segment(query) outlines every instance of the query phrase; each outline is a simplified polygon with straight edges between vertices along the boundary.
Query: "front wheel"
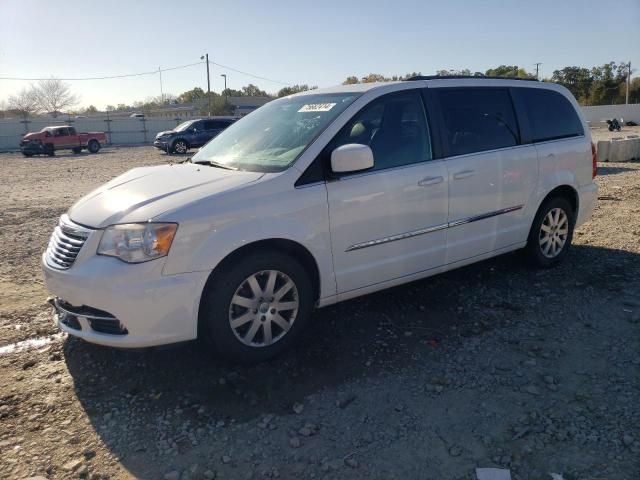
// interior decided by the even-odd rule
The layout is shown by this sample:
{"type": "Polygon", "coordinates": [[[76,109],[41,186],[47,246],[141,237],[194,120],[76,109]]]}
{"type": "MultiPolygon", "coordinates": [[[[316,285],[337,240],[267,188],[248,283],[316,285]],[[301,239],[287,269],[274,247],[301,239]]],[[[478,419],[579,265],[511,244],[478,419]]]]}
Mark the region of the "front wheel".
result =
{"type": "Polygon", "coordinates": [[[171,152],[174,153],[183,154],[187,152],[188,150],[188,146],[185,140],[178,140],[173,143],[173,144],[171,148],[171,152]]]}
{"type": "Polygon", "coordinates": [[[525,251],[531,264],[543,268],[550,268],[560,263],[566,255],[571,245],[575,220],[575,213],[570,203],[564,197],[556,197],[545,201],[538,211],[532,225],[525,251]]]}
{"type": "Polygon", "coordinates": [[[308,274],[302,265],[292,257],[276,252],[267,252],[248,256],[219,272],[207,283],[202,299],[199,319],[202,332],[207,342],[222,356],[235,362],[248,363],[260,362],[279,354],[290,347],[308,322],[313,305],[313,290],[308,274]]]}
{"type": "Polygon", "coordinates": [[[44,152],[46,155],[51,157],[55,155],[55,149],[53,144],[45,144],[44,147],[44,152]]]}
{"type": "Polygon", "coordinates": [[[72,149],[73,153],[76,154],[80,154],[82,152],[82,148],[80,147],[76,147],[72,149]]]}

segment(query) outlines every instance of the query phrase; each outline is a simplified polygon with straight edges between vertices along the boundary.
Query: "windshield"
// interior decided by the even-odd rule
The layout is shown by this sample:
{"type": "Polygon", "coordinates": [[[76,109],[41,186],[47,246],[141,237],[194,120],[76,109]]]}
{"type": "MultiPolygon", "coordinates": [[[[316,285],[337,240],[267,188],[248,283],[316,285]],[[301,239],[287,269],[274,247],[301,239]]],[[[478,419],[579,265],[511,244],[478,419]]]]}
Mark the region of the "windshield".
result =
{"type": "Polygon", "coordinates": [[[311,142],[343,111],[357,98],[358,94],[342,94],[322,94],[298,96],[277,100],[266,104],[229,127],[212,140],[193,157],[193,163],[210,163],[233,169],[266,172],[282,171],[291,165],[311,142]]]}
{"type": "Polygon", "coordinates": [[[193,122],[194,121],[187,121],[182,123],[175,128],[174,127],[174,131],[179,132],[181,132],[187,129],[193,122]]]}

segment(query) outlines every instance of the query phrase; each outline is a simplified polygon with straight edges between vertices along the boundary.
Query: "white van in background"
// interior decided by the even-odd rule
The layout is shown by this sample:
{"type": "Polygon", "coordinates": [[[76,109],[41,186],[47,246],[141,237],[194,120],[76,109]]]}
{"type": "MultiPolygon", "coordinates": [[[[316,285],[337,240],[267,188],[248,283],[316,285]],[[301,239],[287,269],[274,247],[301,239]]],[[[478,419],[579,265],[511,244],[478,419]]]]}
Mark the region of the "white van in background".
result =
{"type": "Polygon", "coordinates": [[[590,218],[597,197],[595,157],[588,128],[572,95],[559,85],[513,79],[417,77],[409,81],[342,86],[298,94],[271,102],[230,126],[198,152],[185,164],[132,169],[82,198],[61,219],[41,260],[47,287],[54,296],[55,321],[62,330],[91,342],[120,347],[143,347],[203,338],[221,355],[244,363],[264,360],[288,348],[309,320],[311,310],[523,248],[532,263],[548,268],[565,259],[575,226],[590,218]]]}

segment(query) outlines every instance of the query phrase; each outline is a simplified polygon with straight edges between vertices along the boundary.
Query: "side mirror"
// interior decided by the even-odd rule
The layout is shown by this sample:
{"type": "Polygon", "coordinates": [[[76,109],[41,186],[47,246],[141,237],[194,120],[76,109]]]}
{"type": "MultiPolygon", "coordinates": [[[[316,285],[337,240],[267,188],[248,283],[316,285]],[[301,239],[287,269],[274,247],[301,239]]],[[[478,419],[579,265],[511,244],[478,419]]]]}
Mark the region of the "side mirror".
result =
{"type": "Polygon", "coordinates": [[[331,168],[334,173],[344,173],[355,172],[369,169],[374,166],[374,159],[372,150],[369,146],[361,144],[346,144],[335,149],[331,154],[331,168]]]}
{"type": "Polygon", "coordinates": [[[45,132],[45,137],[50,137],[51,135],[52,134],[48,131],[45,132]]]}

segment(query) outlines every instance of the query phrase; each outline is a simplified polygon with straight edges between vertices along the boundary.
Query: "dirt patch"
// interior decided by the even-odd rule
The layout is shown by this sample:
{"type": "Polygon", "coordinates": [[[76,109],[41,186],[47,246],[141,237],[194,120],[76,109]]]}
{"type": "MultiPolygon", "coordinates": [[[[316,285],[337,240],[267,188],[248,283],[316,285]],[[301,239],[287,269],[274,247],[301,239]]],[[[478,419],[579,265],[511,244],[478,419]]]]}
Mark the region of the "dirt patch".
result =
{"type": "Polygon", "coordinates": [[[214,478],[469,479],[476,467],[510,468],[513,479],[541,479],[556,471],[568,479],[637,479],[640,473],[640,221],[640,163],[599,164],[599,200],[593,220],[576,231],[574,247],[561,268],[537,272],[524,267],[517,253],[316,311],[313,323],[296,349],[262,366],[240,367],[215,360],[197,344],[137,352],[103,348],[55,334],[42,287],[38,261],[58,217],[82,194],[131,167],[165,163],[169,157],[150,148],[109,149],[95,156],[57,156],[51,159],[24,159],[14,154],[0,155],[0,198],[4,199],[0,225],[0,346],[36,338],[52,340],[28,343],[0,357],[0,478],[19,478],[40,475],[47,478],[188,479],[214,478]]]}

